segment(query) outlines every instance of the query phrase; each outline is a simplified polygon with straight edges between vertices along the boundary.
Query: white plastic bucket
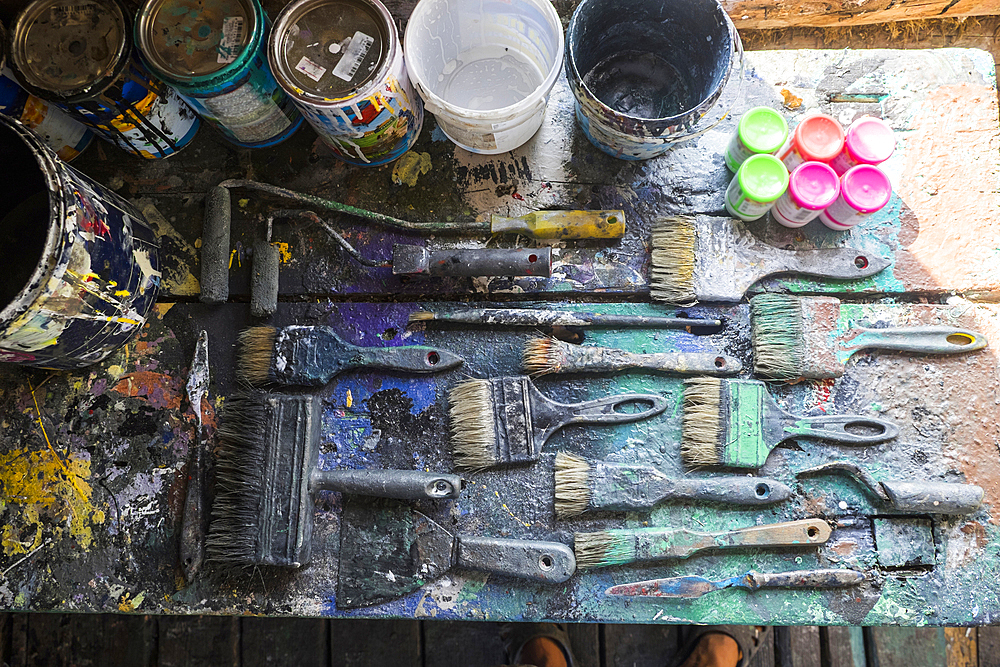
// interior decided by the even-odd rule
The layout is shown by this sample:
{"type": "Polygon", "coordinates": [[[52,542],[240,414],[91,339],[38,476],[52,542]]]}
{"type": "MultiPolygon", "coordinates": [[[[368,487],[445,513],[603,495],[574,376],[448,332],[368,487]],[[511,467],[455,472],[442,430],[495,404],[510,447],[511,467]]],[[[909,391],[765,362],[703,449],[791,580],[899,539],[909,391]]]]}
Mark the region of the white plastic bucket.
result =
{"type": "Polygon", "coordinates": [[[474,153],[495,154],[514,149],[528,141],[541,126],[549,94],[563,63],[564,37],[558,14],[549,0],[420,0],[410,17],[404,38],[404,51],[409,75],[428,111],[434,114],[440,128],[455,144],[474,153]]]}

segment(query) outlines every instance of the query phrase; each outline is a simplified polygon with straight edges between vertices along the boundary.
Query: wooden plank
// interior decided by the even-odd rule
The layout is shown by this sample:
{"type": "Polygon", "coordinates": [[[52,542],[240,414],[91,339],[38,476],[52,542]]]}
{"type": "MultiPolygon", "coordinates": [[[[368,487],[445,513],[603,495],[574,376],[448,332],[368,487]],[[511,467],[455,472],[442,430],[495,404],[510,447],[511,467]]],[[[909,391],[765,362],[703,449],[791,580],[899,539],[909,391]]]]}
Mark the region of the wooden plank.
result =
{"type": "Polygon", "coordinates": [[[944,628],[908,627],[866,627],[866,649],[869,667],[939,667],[946,664],[946,646],[944,628]]]}
{"type": "Polygon", "coordinates": [[[791,626],[789,630],[791,643],[792,666],[797,667],[821,667],[821,653],[819,628],[815,626],[791,626]]]}
{"type": "Polygon", "coordinates": [[[503,644],[500,638],[500,624],[458,621],[425,621],[423,625],[424,651],[423,667],[451,667],[455,665],[496,665],[503,664],[504,656],[503,644]]]}
{"type": "Polygon", "coordinates": [[[956,628],[944,628],[946,647],[947,667],[978,667],[977,629],[972,627],[958,627],[956,628]]]}
{"type": "Polygon", "coordinates": [[[163,616],[158,618],[159,644],[157,667],[184,667],[203,664],[218,667],[238,667],[240,663],[240,646],[239,617],[201,616],[163,616]]]}
{"type": "Polygon", "coordinates": [[[748,667],[775,667],[777,664],[776,660],[775,641],[775,635],[773,631],[766,637],[750,663],[748,667]]]}
{"type": "Polygon", "coordinates": [[[650,667],[670,663],[678,647],[678,626],[621,624],[621,625],[604,625],[604,659],[603,664],[608,665],[635,667],[650,667]]]}
{"type": "Polygon", "coordinates": [[[116,667],[121,666],[152,667],[156,648],[155,623],[150,617],[104,614],[33,614],[26,618],[24,638],[23,663],[25,667],[41,667],[58,664],[68,667],[116,667]]]}
{"type": "Polygon", "coordinates": [[[7,665],[12,665],[12,660],[11,654],[12,652],[12,629],[15,613],[4,612],[6,613],[0,613],[0,664],[7,665]]]}
{"type": "Polygon", "coordinates": [[[600,667],[600,625],[596,623],[573,623],[567,625],[567,631],[576,663],[578,667],[600,667]]]}
{"type": "Polygon", "coordinates": [[[1000,667],[1000,626],[983,626],[977,629],[977,643],[978,667],[1000,667]]]}
{"type": "Polygon", "coordinates": [[[397,665],[401,667],[420,667],[422,646],[420,622],[413,620],[343,619],[332,619],[329,626],[330,644],[330,666],[335,667],[389,667],[397,665]]]}
{"type": "Polygon", "coordinates": [[[837,2],[826,2],[819,0],[723,0],[722,4],[739,30],[809,26],[832,27],[860,25],[918,19],[934,19],[946,17],[986,16],[1000,14],[1000,2],[992,0],[914,0],[898,2],[892,0],[877,0],[861,3],[844,0],[837,2]]]}
{"type": "Polygon", "coordinates": [[[11,667],[25,667],[26,662],[27,644],[27,625],[28,613],[19,612],[13,614],[10,633],[11,639],[9,663],[11,667]]]}
{"type": "Polygon", "coordinates": [[[329,664],[328,621],[324,619],[296,618],[271,618],[247,617],[240,620],[240,651],[241,667],[324,667],[329,664]]]}
{"type": "Polygon", "coordinates": [[[866,663],[863,642],[863,630],[859,627],[831,626],[819,628],[822,667],[866,667],[866,663]]]}

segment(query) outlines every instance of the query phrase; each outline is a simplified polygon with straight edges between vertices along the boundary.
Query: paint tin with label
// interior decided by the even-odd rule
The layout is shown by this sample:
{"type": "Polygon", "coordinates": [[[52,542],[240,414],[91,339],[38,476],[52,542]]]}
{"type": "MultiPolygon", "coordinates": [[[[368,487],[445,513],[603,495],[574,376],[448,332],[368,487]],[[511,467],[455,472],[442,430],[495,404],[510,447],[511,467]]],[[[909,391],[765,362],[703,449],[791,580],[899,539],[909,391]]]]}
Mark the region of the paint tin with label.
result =
{"type": "Polygon", "coordinates": [[[791,171],[787,190],[777,201],[771,210],[771,214],[775,221],[787,227],[796,228],[803,226],[820,215],[822,211],[834,203],[840,192],[839,177],[828,164],[817,162],[806,162],[791,171]]]}
{"type": "Polygon", "coordinates": [[[57,369],[80,368],[104,359],[140,330],[157,296],[160,281],[158,243],[142,215],[132,205],[59,160],[39,138],[18,122],[0,115],[0,151],[7,165],[7,195],[0,203],[0,266],[4,266],[5,278],[0,283],[0,361],[57,369]]]}
{"type": "Polygon", "coordinates": [[[273,74],[323,141],[345,162],[362,166],[380,165],[398,158],[415,143],[423,122],[423,103],[415,94],[406,73],[402,51],[394,21],[386,8],[376,0],[297,0],[285,7],[275,22],[268,48],[268,58],[273,74]]]}
{"type": "Polygon", "coordinates": [[[731,215],[743,221],[753,221],[765,215],[787,188],[789,176],[783,164],[774,156],[766,154],[757,154],[745,160],[736,173],[727,190],[725,200],[725,207],[731,215]]]}
{"type": "Polygon", "coordinates": [[[895,145],[895,139],[891,127],[883,120],[873,117],[865,116],[853,122],[846,132],[843,151],[830,163],[838,175],[843,175],[851,168],[860,164],[878,165],[888,159],[894,151],[895,145]]]}
{"type": "Polygon", "coordinates": [[[199,124],[198,117],[171,88],[153,78],[133,55],[129,15],[119,0],[34,0],[19,13],[11,29],[10,65],[19,82],[31,93],[60,107],[104,139],[137,156],[149,159],[167,157],[192,141],[199,124]]]}
{"type": "Polygon", "coordinates": [[[829,228],[840,231],[847,230],[863,221],[885,206],[891,197],[892,189],[889,179],[878,167],[871,165],[857,165],[841,176],[841,192],[836,201],[820,214],[820,220],[829,228]]]}
{"type": "Polygon", "coordinates": [[[724,155],[727,167],[735,173],[744,161],[755,154],[774,154],[785,143],[788,133],[787,123],[781,114],[769,107],[762,106],[753,108],[743,114],[731,138],[724,155]]]}
{"type": "Polygon", "coordinates": [[[266,18],[258,0],[147,0],[139,12],[135,28],[135,41],[146,65],[160,79],[175,89],[196,112],[236,145],[247,147],[271,146],[289,138],[301,124],[302,119],[296,108],[272,75],[266,59],[266,18]]]}
{"type": "Polygon", "coordinates": [[[777,155],[790,172],[804,162],[815,161],[829,163],[842,151],[844,140],[844,130],[836,119],[824,114],[813,114],[803,119],[791,134],[777,155]]]}

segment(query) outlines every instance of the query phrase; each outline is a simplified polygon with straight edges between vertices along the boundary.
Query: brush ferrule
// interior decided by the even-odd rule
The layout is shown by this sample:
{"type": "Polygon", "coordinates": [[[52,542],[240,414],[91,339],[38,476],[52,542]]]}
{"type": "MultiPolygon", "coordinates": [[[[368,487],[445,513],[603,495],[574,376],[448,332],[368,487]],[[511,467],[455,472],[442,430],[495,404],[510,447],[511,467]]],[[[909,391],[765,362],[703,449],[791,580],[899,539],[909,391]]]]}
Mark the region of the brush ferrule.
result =
{"type": "Polygon", "coordinates": [[[720,408],[725,446],[722,458],[723,465],[734,467],[758,467],[763,465],[772,448],[777,442],[768,444],[764,434],[766,388],[762,383],[751,381],[723,381],[721,385],[720,408]]]}
{"type": "Polygon", "coordinates": [[[591,489],[590,508],[617,511],[627,511],[647,509],[653,506],[661,499],[669,495],[673,483],[657,470],[649,466],[623,466],[612,464],[596,464],[591,467],[591,489]]]}

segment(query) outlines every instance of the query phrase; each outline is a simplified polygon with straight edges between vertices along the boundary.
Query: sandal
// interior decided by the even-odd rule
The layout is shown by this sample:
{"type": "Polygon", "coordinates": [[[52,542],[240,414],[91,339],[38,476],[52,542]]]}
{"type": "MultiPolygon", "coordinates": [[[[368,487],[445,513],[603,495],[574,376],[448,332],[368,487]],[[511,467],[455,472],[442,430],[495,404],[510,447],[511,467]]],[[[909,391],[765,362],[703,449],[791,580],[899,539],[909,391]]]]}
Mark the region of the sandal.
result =
{"type": "Polygon", "coordinates": [[[540,637],[548,637],[557,643],[562,651],[569,667],[575,667],[575,663],[570,646],[569,636],[564,625],[551,623],[502,623],[500,630],[500,637],[503,642],[508,664],[515,665],[520,664],[520,656],[522,647],[531,640],[540,637]]]}
{"type": "Polygon", "coordinates": [[[694,625],[681,628],[683,642],[682,646],[671,663],[671,667],[678,667],[690,657],[702,637],[712,633],[727,635],[735,640],[741,652],[741,657],[736,667],[746,667],[760,648],[770,636],[773,628],[769,626],[737,625],[694,625]]]}

